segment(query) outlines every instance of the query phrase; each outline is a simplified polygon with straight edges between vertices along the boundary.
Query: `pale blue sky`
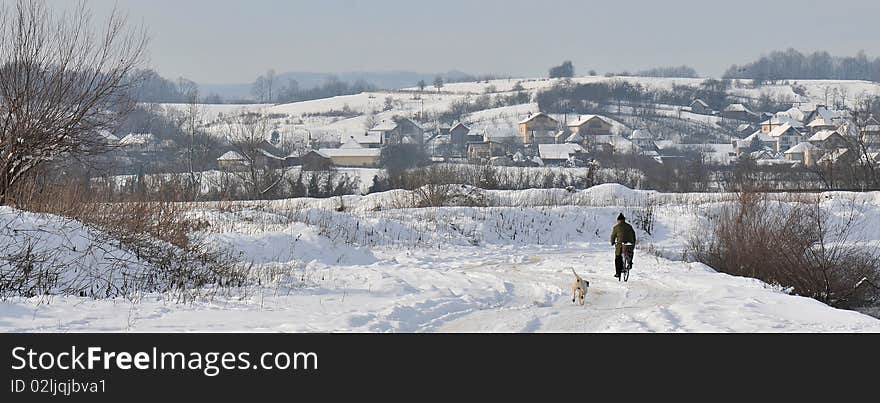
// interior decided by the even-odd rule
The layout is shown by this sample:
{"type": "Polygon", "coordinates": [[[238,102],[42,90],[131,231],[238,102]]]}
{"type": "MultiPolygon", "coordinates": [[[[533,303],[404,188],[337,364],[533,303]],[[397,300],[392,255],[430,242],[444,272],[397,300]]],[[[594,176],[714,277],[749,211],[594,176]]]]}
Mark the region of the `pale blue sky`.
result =
{"type": "MultiPolygon", "coordinates": [[[[489,0],[440,0],[430,1],[382,0],[360,1],[325,0],[301,1],[257,0],[92,0],[88,2],[100,17],[116,2],[136,22],[144,21],[152,37],[150,66],[168,77],[184,76],[202,83],[247,83],[270,67],[279,72],[292,71],[338,72],[361,70],[408,70],[428,73],[456,69],[475,74],[492,73],[526,76],[545,75],[548,67],[568,58],[581,74],[592,68],[602,72],[688,64],[704,75],[720,75],[731,63],[745,63],[770,50],[794,47],[802,51],[827,50],[834,55],[853,55],[862,48],[871,56],[880,56],[880,1],[854,0],[816,1],[778,1],[762,0],[696,1],[674,0],[659,1],[489,0]]],[[[56,8],[71,3],[66,0],[48,0],[56,8]]]]}

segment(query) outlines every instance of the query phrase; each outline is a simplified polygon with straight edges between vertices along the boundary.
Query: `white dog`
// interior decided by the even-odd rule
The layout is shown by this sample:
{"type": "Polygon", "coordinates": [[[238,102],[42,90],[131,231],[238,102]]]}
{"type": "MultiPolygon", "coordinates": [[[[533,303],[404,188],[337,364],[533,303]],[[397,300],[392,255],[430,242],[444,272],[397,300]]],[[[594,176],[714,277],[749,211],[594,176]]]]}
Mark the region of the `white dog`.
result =
{"type": "Polygon", "coordinates": [[[572,286],[572,291],[573,295],[572,302],[579,300],[578,302],[581,306],[585,304],[585,296],[590,285],[589,281],[584,280],[577,274],[573,268],[571,268],[575,276],[575,280],[572,286]]]}

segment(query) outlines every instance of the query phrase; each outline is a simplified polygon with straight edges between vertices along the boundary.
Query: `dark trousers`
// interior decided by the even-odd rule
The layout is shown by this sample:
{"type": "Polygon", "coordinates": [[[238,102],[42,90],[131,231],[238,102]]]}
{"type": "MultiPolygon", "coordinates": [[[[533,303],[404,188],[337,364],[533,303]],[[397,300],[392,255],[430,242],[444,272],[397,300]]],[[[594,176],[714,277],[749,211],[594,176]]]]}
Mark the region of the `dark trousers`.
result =
{"type": "Polygon", "coordinates": [[[620,275],[623,269],[623,257],[620,255],[616,255],[614,260],[615,264],[616,275],[620,275]]]}

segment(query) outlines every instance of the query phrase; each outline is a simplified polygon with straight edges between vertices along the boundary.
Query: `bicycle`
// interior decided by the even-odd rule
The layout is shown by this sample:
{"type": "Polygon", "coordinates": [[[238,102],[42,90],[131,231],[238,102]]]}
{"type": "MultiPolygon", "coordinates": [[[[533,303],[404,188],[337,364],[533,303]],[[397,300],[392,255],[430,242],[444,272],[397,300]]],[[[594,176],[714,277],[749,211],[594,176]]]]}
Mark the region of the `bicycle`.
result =
{"type": "Polygon", "coordinates": [[[623,261],[623,266],[620,277],[619,276],[619,281],[628,282],[629,273],[632,268],[632,260],[634,252],[634,243],[624,243],[620,246],[622,246],[621,254],[623,261]]]}

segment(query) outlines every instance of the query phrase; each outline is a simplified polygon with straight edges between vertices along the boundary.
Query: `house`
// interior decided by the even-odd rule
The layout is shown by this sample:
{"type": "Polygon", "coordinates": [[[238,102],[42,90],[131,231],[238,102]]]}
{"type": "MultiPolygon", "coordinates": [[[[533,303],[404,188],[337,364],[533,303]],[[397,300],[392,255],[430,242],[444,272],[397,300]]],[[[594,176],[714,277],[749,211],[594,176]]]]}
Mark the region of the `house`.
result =
{"type": "Polygon", "coordinates": [[[119,145],[128,149],[139,151],[151,151],[159,147],[155,137],[152,133],[130,133],[117,142],[119,145]]]}
{"type": "Polygon", "coordinates": [[[728,105],[721,113],[722,118],[744,121],[753,121],[759,118],[759,115],[749,110],[748,108],[741,104],[737,103],[728,105]]]}
{"type": "Polygon", "coordinates": [[[764,160],[771,160],[775,159],[775,154],[765,149],[763,150],[755,151],[748,154],[748,158],[755,161],[764,160]]]}
{"type": "Polygon", "coordinates": [[[835,165],[839,165],[843,164],[848,165],[852,164],[856,158],[856,153],[852,152],[847,148],[837,148],[839,149],[826,150],[822,156],[818,159],[816,163],[821,166],[835,165]]]}
{"type": "Polygon", "coordinates": [[[265,140],[263,140],[256,144],[240,146],[238,150],[225,153],[217,159],[220,169],[232,171],[240,170],[244,167],[250,167],[252,163],[255,169],[272,169],[281,168],[290,164],[290,162],[287,157],[283,157],[284,153],[279,149],[265,140]]]}
{"type": "Polygon", "coordinates": [[[737,158],[741,157],[745,153],[753,152],[761,149],[767,149],[776,152],[776,139],[768,134],[762,132],[762,130],[757,130],[752,134],[741,140],[733,140],[732,142],[737,158]],[[757,141],[757,144],[752,144],[757,141]]]}
{"type": "Polygon", "coordinates": [[[786,115],[793,120],[798,122],[802,122],[806,119],[807,115],[802,108],[796,106],[792,106],[791,108],[783,112],[778,113],[777,115],[782,114],[786,115]]]}
{"type": "Polygon", "coordinates": [[[555,137],[555,144],[571,143],[580,144],[584,142],[584,137],[577,133],[571,133],[566,130],[562,130],[557,133],[555,137]]]}
{"type": "Polygon", "coordinates": [[[521,136],[523,140],[523,144],[553,144],[555,141],[555,135],[558,130],[558,122],[550,116],[543,113],[529,115],[529,116],[518,123],[521,136]]]}
{"type": "Polygon", "coordinates": [[[468,162],[475,164],[487,164],[493,157],[506,156],[506,147],[503,143],[487,140],[480,143],[468,143],[468,162]]]}
{"type": "Polygon", "coordinates": [[[381,149],[375,148],[366,148],[362,147],[358,148],[350,147],[352,148],[327,148],[318,150],[319,156],[325,156],[330,159],[333,165],[344,167],[378,167],[381,162],[381,149]]]}
{"type": "MultiPolygon", "coordinates": [[[[283,167],[285,164],[285,153],[277,147],[264,139],[246,151],[253,156],[254,162],[256,167],[261,169],[266,168],[270,169],[283,167]]],[[[243,155],[247,158],[247,153],[243,155]]]]}
{"type": "Polygon", "coordinates": [[[814,146],[828,150],[832,150],[840,148],[848,148],[848,143],[844,137],[836,130],[822,130],[812,135],[807,141],[814,145],[814,146]]]}
{"type": "Polygon", "coordinates": [[[317,150],[310,150],[298,158],[303,171],[325,171],[330,169],[333,165],[332,159],[327,155],[317,150]]]}
{"type": "Polygon", "coordinates": [[[880,122],[872,114],[866,121],[864,126],[860,132],[861,137],[866,146],[870,148],[880,148],[880,122]]]}
{"type": "Polygon", "coordinates": [[[787,149],[803,141],[803,135],[789,123],[784,124],[775,128],[769,133],[767,135],[773,138],[776,142],[775,149],[777,153],[787,149]]]}
{"type": "Polygon", "coordinates": [[[373,138],[378,137],[380,142],[380,146],[399,144],[415,144],[424,145],[424,137],[425,129],[411,119],[407,118],[395,118],[397,119],[384,120],[369,130],[365,135],[373,138]]]}
{"type": "Polygon", "coordinates": [[[467,143],[482,141],[482,135],[472,135],[470,127],[461,122],[458,122],[450,127],[442,127],[432,136],[428,140],[431,150],[431,155],[437,155],[464,156],[467,150],[467,143]]]}
{"type": "Polygon", "coordinates": [[[707,115],[712,115],[714,112],[707,103],[702,100],[698,98],[689,105],[692,113],[707,115]]]}
{"type": "Polygon", "coordinates": [[[587,138],[586,144],[591,148],[601,152],[608,153],[635,154],[640,151],[633,142],[619,135],[597,135],[587,138]]]}
{"type": "Polygon", "coordinates": [[[812,133],[816,133],[820,131],[833,130],[839,126],[832,120],[828,120],[823,117],[819,116],[807,124],[807,129],[812,133]]]}
{"type": "Polygon", "coordinates": [[[445,134],[435,134],[429,137],[426,141],[426,150],[431,157],[443,158],[452,157],[459,157],[463,156],[467,146],[454,146],[450,142],[448,132],[445,134]]]}
{"type": "Polygon", "coordinates": [[[101,130],[98,132],[98,136],[107,146],[114,146],[120,144],[120,139],[108,130],[101,130]]]}
{"type": "Polygon", "coordinates": [[[698,146],[708,164],[725,166],[730,165],[736,160],[737,156],[736,151],[732,144],[703,144],[698,146]]]}
{"type": "Polygon", "coordinates": [[[813,166],[821,153],[819,149],[808,142],[800,142],[783,153],[786,160],[802,163],[805,166],[813,166]]]}
{"type": "Polygon", "coordinates": [[[450,143],[464,147],[468,141],[468,137],[471,130],[468,126],[460,122],[455,125],[449,130],[450,143]]]}
{"type": "MultiPolygon", "coordinates": [[[[815,127],[821,127],[833,129],[839,123],[838,121],[844,118],[844,114],[838,111],[830,110],[824,105],[817,105],[815,108],[806,113],[804,118],[802,121],[807,123],[809,128],[809,124],[816,122],[815,127]]],[[[817,131],[822,129],[816,129],[817,131]]]]}
{"type": "Polygon", "coordinates": [[[563,144],[538,144],[538,155],[545,165],[559,165],[564,164],[573,158],[577,158],[584,159],[586,154],[586,150],[578,144],[568,143],[563,144]]]}
{"type": "Polygon", "coordinates": [[[236,151],[228,151],[216,159],[220,170],[234,172],[246,170],[250,164],[246,158],[236,151]]]}
{"type": "Polygon", "coordinates": [[[746,136],[754,132],[755,129],[751,124],[745,123],[739,125],[736,129],[736,133],[741,136],[746,136]]]}
{"type": "Polygon", "coordinates": [[[762,133],[769,133],[778,127],[787,124],[800,130],[804,128],[803,122],[792,117],[786,112],[781,112],[764,121],[760,123],[762,133]]]}
{"type": "Polygon", "coordinates": [[[344,141],[354,141],[366,148],[381,148],[383,144],[383,137],[382,132],[378,131],[367,131],[367,132],[351,135],[344,141]]]}
{"type": "Polygon", "coordinates": [[[699,156],[706,165],[730,165],[736,160],[737,156],[734,145],[725,143],[726,144],[677,144],[664,150],[667,155],[673,154],[678,155],[695,154],[699,156]],[[677,152],[670,153],[674,150],[677,152]]]}
{"type": "Polygon", "coordinates": [[[583,115],[576,120],[568,124],[567,127],[571,133],[575,133],[581,135],[584,139],[590,136],[603,135],[610,135],[612,126],[607,120],[600,116],[596,115],[583,115]]]}
{"type": "Polygon", "coordinates": [[[554,139],[555,139],[554,143],[558,144],[565,143],[565,141],[571,134],[566,130],[560,130],[555,134],[554,139]]]}
{"type": "Polygon", "coordinates": [[[653,136],[646,130],[635,129],[630,137],[630,141],[638,147],[644,150],[656,150],[656,145],[655,145],[653,136]]]}

